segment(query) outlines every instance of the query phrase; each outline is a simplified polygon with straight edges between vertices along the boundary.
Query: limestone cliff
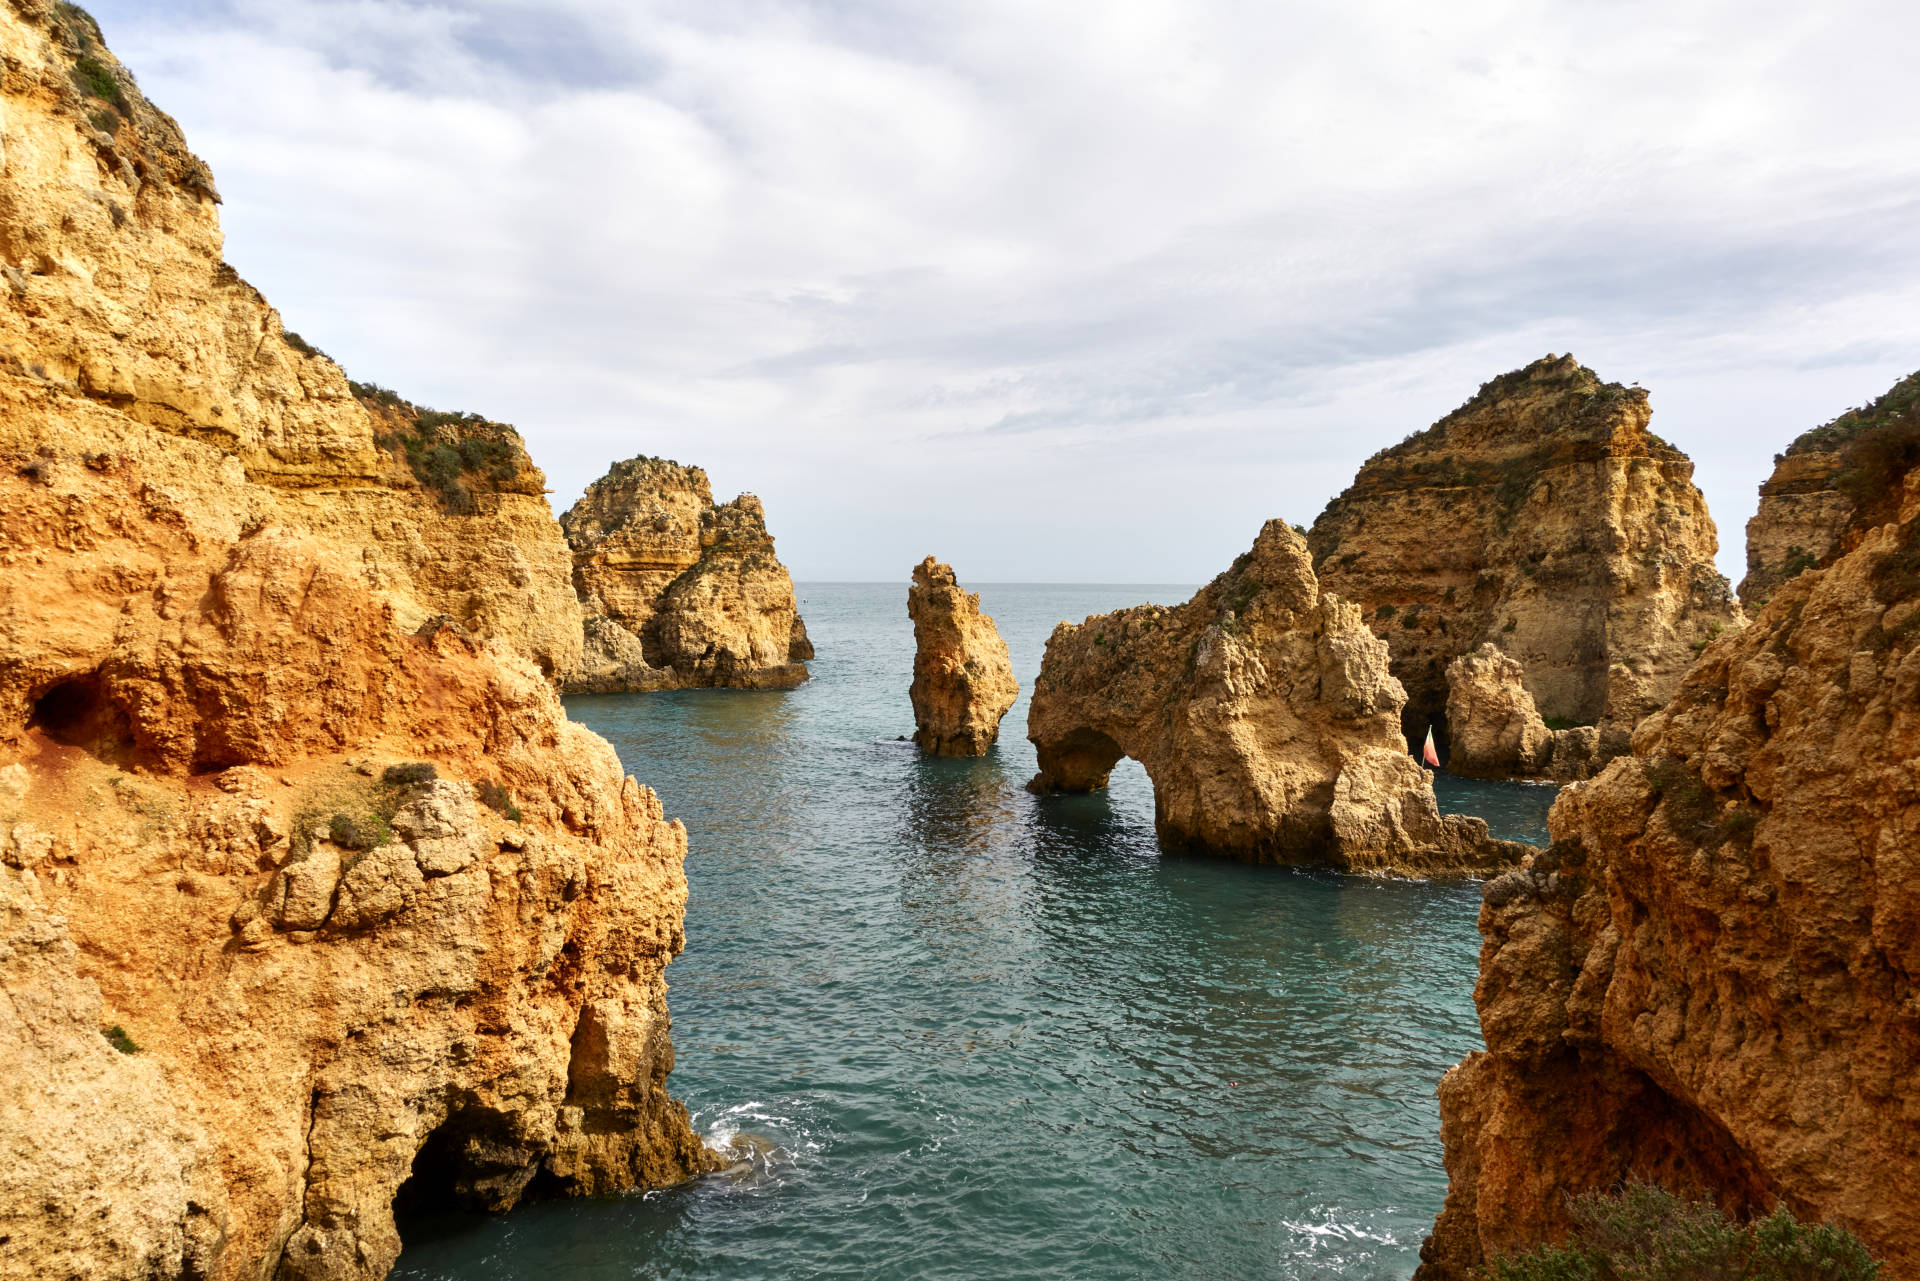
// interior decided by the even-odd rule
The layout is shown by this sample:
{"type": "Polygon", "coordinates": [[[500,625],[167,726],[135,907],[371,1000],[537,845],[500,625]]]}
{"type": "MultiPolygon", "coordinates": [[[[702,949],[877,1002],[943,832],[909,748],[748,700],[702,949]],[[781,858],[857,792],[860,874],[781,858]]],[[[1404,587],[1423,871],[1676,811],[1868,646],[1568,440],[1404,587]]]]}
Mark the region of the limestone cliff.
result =
{"type": "Polygon", "coordinates": [[[574,585],[586,616],[584,661],[565,683],[571,691],[602,692],[708,686],[787,689],[808,679],[804,662],[814,657],[788,573],[776,557],[760,501],[750,493],[716,506],[704,470],[643,456],[614,465],[560,520],[572,553],[574,585]]]}
{"type": "Polygon", "coordinates": [[[1449,1072],[1440,1089],[1450,1191],[1418,1274],[1425,1281],[1472,1277],[1483,1260],[1564,1232],[1567,1194],[1614,1187],[1629,1174],[1716,1198],[1728,1212],[1752,1213],[1783,1201],[1800,1219],[1842,1221],[1886,1261],[1888,1277],[1920,1276],[1920,1117],[1913,1089],[1920,1072],[1920,652],[1920,472],[1911,472],[1873,505],[1895,519],[1842,531],[1849,553],[1781,584],[1750,627],[1712,643],[1665,708],[1638,727],[1630,755],[1561,795],[1550,816],[1553,847],[1486,886],[1478,1002],[1486,1047],[1449,1072]]]}
{"type": "Polygon", "coordinates": [[[1508,865],[1531,847],[1488,839],[1484,821],[1438,813],[1429,775],[1407,755],[1399,726],[1404,693],[1387,669],[1387,648],[1366,628],[1356,607],[1319,589],[1304,541],[1282,522],[1268,521],[1250,551],[1183,606],[1144,605],[1059,626],[1050,638],[1030,707],[1028,736],[1037,747],[1041,771],[1030,786],[1034,791],[1084,791],[1101,787],[1122,755],[1141,761],[1154,786],[1157,826],[1162,842],[1261,863],[1319,863],[1353,871],[1415,874],[1477,874],[1508,865]]]}
{"type": "Polygon", "coordinates": [[[1882,523],[1891,513],[1860,510],[1887,500],[1889,480],[1920,459],[1920,372],[1907,377],[1869,405],[1846,412],[1833,421],[1804,433],[1775,458],[1775,471],[1761,487],[1759,508],[1746,527],[1747,574],[1739,586],[1740,597],[1749,610],[1757,610],[1784,582],[1806,569],[1825,566],[1849,548],[1846,538],[1882,523]]]}
{"type": "Polygon", "coordinates": [[[1446,766],[1450,772],[1470,777],[1495,778],[1586,777],[1598,749],[1599,729],[1594,726],[1549,730],[1524,684],[1524,668],[1489,642],[1470,653],[1456,658],[1448,665],[1446,714],[1451,740],[1451,753],[1446,766]]]}
{"type": "Polygon", "coordinates": [[[980,613],[978,594],[962,591],[951,567],[928,557],[913,570],[907,609],[914,626],[916,642],[914,674],[909,693],[916,720],[915,742],[934,755],[983,756],[996,742],[1001,720],[1017,699],[1019,687],[1012,671],[1009,652],[991,617],[980,613]]]}
{"type": "MultiPolygon", "coordinates": [[[[493,431],[506,479],[469,485],[470,503],[451,506],[377,441],[375,422],[334,363],[282,327],[280,315],[223,261],[212,177],[187,148],[174,121],[147,102],[85,14],[74,6],[10,0],[0,50],[5,117],[0,123],[0,266],[7,306],[0,308],[0,362],[23,388],[88,400],[162,432],[201,442],[235,459],[245,480],[276,492],[278,513],[351,552],[366,583],[393,601],[405,626],[444,613],[484,636],[505,639],[552,673],[577,666],[580,644],[565,549],[544,497],[543,481],[512,434],[493,431]]],[[[432,449],[472,434],[450,425],[436,431],[432,449]]]]}
{"type": "Polygon", "coordinates": [[[552,569],[524,553],[527,582],[498,581],[546,503],[518,445],[497,427],[425,422],[411,409],[388,418],[378,439],[338,369],[283,337],[278,315],[221,263],[212,180],[72,6],[13,0],[0,9],[0,1274],[31,1277],[379,1278],[398,1248],[391,1207],[402,1184],[479,1205],[506,1207],[532,1188],[551,1194],[673,1182],[710,1161],[664,1088],[671,1062],[663,967],[681,945],[685,838],[608,745],[567,720],[536,660],[564,668],[578,616],[568,588],[563,629],[545,617],[552,569]]]}
{"type": "Polygon", "coordinates": [[[1453,659],[1490,642],[1522,665],[1526,689],[1549,726],[1597,725],[1601,761],[1625,750],[1634,723],[1663,703],[1705,642],[1743,617],[1714,565],[1716,533],[1686,456],[1650,432],[1647,392],[1602,381],[1570,356],[1550,357],[1486,383],[1475,397],[1436,424],[1368,460],[1351,486],[1318,517],[1308,538],[1325,588],[1355,602],[1392,652],[1392,670],[1406,688],[1405,734],[1417,743],[1431,723],[1448,747],[1446,671],[1453,659]]]}

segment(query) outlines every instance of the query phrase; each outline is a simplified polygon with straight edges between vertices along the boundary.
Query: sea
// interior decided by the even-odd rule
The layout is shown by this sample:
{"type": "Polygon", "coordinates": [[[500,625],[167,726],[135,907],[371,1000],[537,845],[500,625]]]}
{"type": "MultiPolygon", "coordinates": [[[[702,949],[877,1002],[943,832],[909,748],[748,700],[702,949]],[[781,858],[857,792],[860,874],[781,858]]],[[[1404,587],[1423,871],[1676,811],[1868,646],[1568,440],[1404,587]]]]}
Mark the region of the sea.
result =
{"type": "MultiPolygon", "coordinates": [[[[1023,691],[992,754],[980,759],[925,759],[910,742],[913,639],[904,583],[800,585],[801,607],[818,652],[811,681],[793,692],[698,691],[568,698],[570,715],[602,734],[689,831],[687,949],[668,969],[677,1065],[670,1084],[710,1143],[744,1154],[730,1172],[662,1191],[406,1221],[396,1277],[427,1281],[826,1278],[914,1279],[1408,1278],[1446,1190],[1434,1090],[1445,1070],[1482,1042],[1475,1014],[1478,884],[1375,879],[1164,854],[1155,843],[1150,783],[1129,760],[1098,795],[1039,798],[1022,790],[1037,764],[1024,735],[1026,699],[1055,623],[1146,601],[1177,605],[1193,586],[972,585],[1008,643],[1023,691]]],[[[1553,787],[1473,782],[1438,776],[1443,809],[1483,816],[1498,835],[1542,844],[1553,787]]]]}

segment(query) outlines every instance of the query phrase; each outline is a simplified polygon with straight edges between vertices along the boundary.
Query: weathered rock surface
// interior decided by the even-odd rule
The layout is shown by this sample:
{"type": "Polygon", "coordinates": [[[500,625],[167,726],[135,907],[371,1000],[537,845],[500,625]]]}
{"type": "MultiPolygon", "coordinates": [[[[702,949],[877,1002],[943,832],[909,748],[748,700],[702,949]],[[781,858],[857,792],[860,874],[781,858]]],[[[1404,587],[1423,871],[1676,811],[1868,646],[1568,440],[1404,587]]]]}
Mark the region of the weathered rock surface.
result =
{"type": "Polygon", "coordinates": [[[1826,566],[1848,549],[1849,530],[1857,536],[1891,518],[1890,511],[1862,512],[1860,507],[1887,503],[1890,480],[1920,458],[1920,372],[1907,377],[1869,405],[1846,412],[1833,421],[1804,433],[1776,458],[1774,472],[1761,487],[1759,508],[1746,529],[1747,574],[1738,591],[1748,610],[1758,610],[1785,581],[1807,569],[1826,566]]]}
{"type": "Polygon", "coordinates": [[[586,618],[584,658],[564,684],[579,693],[709,686],[787,689],[808,679],[804,662],[814,657],[788,573],[776,557],[760,501],[750,493],[716,506],[704,470],[644,456],[615,465],[560,519],[573,557],[573,580],[586,618]]]}
{"type": "MultiPolygon", "coordinates": [[[[421,567],[518,537],[546,505],[518,447],[455,449],[454,479],[474,503],[428,493],[401,443],[387,450],[335,366],[288,344],[276,314],[221,263],[211,183],[168,119],[146,104],[77,9],[13,0],[0,10],[0,259],[0,946],[0,1273],[30,1277],[379,1278],[399,1250],[391,1207],[403,1181],[502,1208],[527,1191],[590,1192],[680,1180],[710,1162],[664,1085],[672,1062],[663,970],[682,943],[685,836],[599,739],[569,722],[537,663],[566,666],[566,636],[547,628],[537,557],[519,591],[476,562],[486,608],[463,611],[459,576],[435,582],[421,567]],[[439,780],[383,784],[387,764],[433,762],[439,780]]],[[[493,430],[465,421],[455,442],[493,430]]]]}
{"type": "Polygon", "coordinates": [[[1547,358],[1486,383],[1473,399],[1429,428],[1368,460],[1352,485],[1321,514],[1308,537],[1324,588],[1356,603],[1392,652],[1392,671],[1408,691],[1403,730],[1416,743],[1433,723],[1445,747],[1448,664],[1491,640],[1523,668],[1525,688],[1549,723],[1598,726],[1599,761],[1625,750],[1633,725],[1664,702],[1706,641],[1743,618],[1714,564],[1716,533],[1686,456],[1648,431],[1647,393],[1603,382],[1568,356],[1547,358]]]}
{"type": "Polygon", "coordinates": [[[1851,552],[1781,584],[1750,627],[1711,643],[1667,706],[1635,731],[1632,755],[1561,795],[1550,816],[1553,847],[1487,885],[1480,923],[1484,940],[1477,997],[1486,1046],[1448,1073],[1440,1089],[1450,1191],[1418,1274],[1425,1281],[1473,1277],[1481,1261],[1561,1234],[1567,1194],[1614,1186],[1630,1174],[1717,1199],[1729,1213],[1755,1213],[1783,1200],[1801,1220],[1839,1220],[1885,1260],[1888,1277],[1920,1276],[1920,1109],[1920,777],[1920,471],[1888,491],[1896,521],[1842,531],[1851,552]]]}
{"type": "MultiPolygon", "coordinates": [[[[283,328],[279,314],[223,261],[213,182],[170,118],[148,103],[79,9],[11,0],[0,23],[0,65],[4,65],[4,182],[0,182],[0,362],[14,378],[17,396],[82,397],[165,433],[199,441],[234,459],[240,477],[276,495],[274,517],[308,528],[354,558],[361,578],[392,601],[403,627],[446,614],[483,637],[503,639],[553,673],[577,666],[580,640],[566,551],[544,496],[543,480],[508,429],[492,480],[454,458],[471,500],[451,507],[376,437],[376,423],[335,364],[283,328]]],[[[475,429],[449,425],[433,433],[432,446],[456,442],[475,429]]]]}
{"type": "Polygon", "coordinates": [[[984,755],[997,740],[1001,720],[1018,697],[1018,683],[1013,674],[1009,652],[991,617],[980,613],[978,594],[962,591],[951,567],[928,557],[913,570],[907,609],[915,627],[916,655],[910,697],[916,720],[915,742],[930,754],[963,756],[984,755]]]}
{"type": "Polygon", "coordinates": [[[1553,732],[1547,728],[1524,684],[1522,666],[1489,641],[1470,654],[1455,657],[1447,668],[1447,717],[1451,738],[1450,771],[1468,776],[1497,778],[1518,775],[1539,775],[1547,769],[1553,755],[1553,732]]]}
{"type": "Polygon", "coordinates": [[[1122,755],[1141,761],[1154,785],[1157,829],[1164,843],[1262,863],[1318,863],[1354,871],[1421,875],[1485,873],[1509,865],[1531,847],[1489,839],[1482,820],[1439,815],[1429,776],[1407,754],[1399,723],[1405,694],[1387,669],[1387,648],[1365,627],[1357,607],[1319,590],[1305,542],[1282,522],[1270,521],[1248,553],[1183,606],[1138,606],[1058,627],[1050,638],[1030,708],[1028,736],[1037,747],[1041,771],[1029,786],[1036,791],[1084,791],[1102,787],[1122,755]]]}

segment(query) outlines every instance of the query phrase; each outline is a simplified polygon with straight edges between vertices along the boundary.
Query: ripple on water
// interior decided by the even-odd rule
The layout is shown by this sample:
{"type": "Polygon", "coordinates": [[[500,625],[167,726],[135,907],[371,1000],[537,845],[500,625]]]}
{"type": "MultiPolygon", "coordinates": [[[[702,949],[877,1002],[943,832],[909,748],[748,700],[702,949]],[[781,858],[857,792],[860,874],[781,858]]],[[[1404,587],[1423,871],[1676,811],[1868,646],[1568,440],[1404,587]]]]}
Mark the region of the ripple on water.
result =
{"type": "MultiPolygon", "coordinates": [[[[694,692],[568,700],[690,829],[688,949],[669,971],[678,1065],[672,1083],[709,1143],[736,1158],[729,1175],[640,1196],[533,1206],[496,1219],[456,1217],[411,1224],[397,1277],[585,1281],[619,1277],[1125,1278],[1171,1269],[1193,1277],[1405,1278],[1444,1193],[1433,1091],[1441,1072],[1479,1042],[1471,995],[1477,956],[1477,885],[1377,881],[1161,857],[1153,841],[1151,790],[1138,766],[1124,762],[1105,795],[1037,800],[1020,789],[1035,767],[1017,703],[997,751],[979,760],[925,760],[907,743],[912,645],[901,586],[803,585],[803,608],[820,654],[811,683],[792,693],[694,692]]],[[[1188,588],[985,587],[982,606],[996,616],[1028,688],[1053,622],[1148,599],[1176,603],[1188,588]]],[[[1551,791],[1440,778],[1443,807],[1485,814],[1498,834],[1540,841],[1551,791]]]]}

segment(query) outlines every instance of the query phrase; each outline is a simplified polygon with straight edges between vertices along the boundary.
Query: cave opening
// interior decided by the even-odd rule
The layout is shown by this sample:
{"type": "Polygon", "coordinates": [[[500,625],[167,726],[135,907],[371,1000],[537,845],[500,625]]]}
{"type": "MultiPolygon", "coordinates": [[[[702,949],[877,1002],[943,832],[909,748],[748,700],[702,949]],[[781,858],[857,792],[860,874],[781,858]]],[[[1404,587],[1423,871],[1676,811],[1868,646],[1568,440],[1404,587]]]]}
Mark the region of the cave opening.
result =
{"type": "Polygon", "coordinates": [[[424,1240],[448,1234],[479,1214],[458,1192],[459,1179],[467,1168],[462,1153],[462,1136],[445,1123],[433,1131],[415,1155],[408,1178],[397,1188],[392,1207],[395,1225],[405,1247],[418,1245],[424,1240]]]}
{"type": "Polygon", "coordinates": [[[102,760],[121,765],[132,764],[136,744],[130,717],[107,693],[98,671],[59,681],[33,698],[26,728],[36,730],[53,742],[81,749],[102,760]]]}

